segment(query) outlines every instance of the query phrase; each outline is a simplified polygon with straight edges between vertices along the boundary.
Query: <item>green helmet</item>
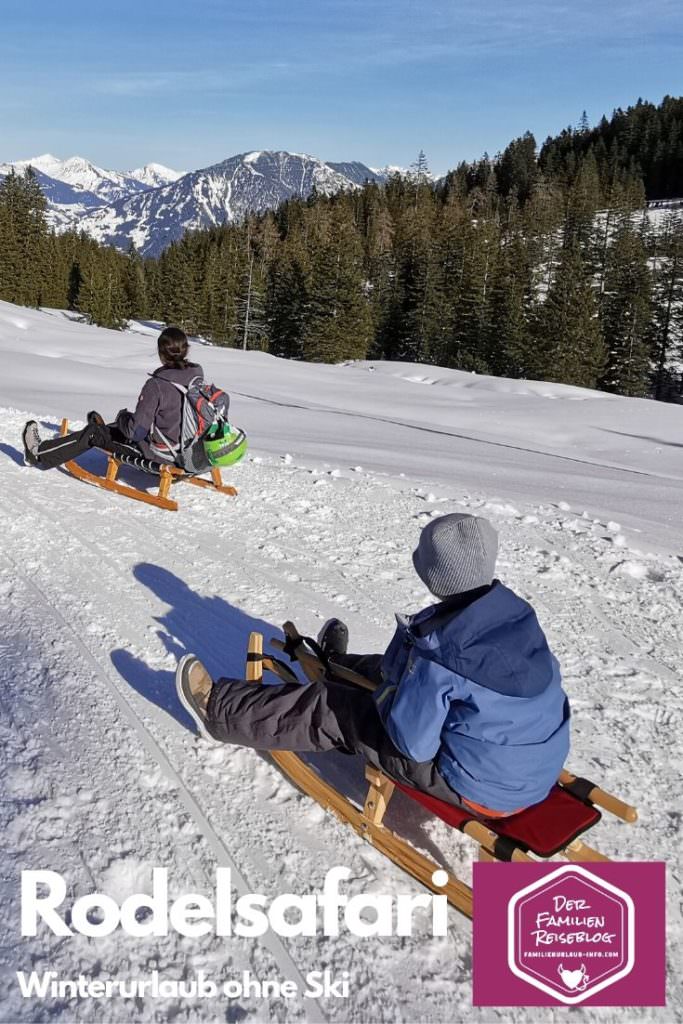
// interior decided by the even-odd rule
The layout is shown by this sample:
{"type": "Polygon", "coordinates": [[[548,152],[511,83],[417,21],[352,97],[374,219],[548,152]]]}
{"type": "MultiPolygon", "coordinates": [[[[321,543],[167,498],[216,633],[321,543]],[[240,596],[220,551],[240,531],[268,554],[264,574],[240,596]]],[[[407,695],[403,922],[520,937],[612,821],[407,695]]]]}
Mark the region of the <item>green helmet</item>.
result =
{"type": "Polygon", "coordinates": [[[212,466],[227,466],[235,464],[243,458],[246,453],[248,445],[246,434],[239,428],[226,423],[213,428],[203,443],[208,460],[212,466]]]}

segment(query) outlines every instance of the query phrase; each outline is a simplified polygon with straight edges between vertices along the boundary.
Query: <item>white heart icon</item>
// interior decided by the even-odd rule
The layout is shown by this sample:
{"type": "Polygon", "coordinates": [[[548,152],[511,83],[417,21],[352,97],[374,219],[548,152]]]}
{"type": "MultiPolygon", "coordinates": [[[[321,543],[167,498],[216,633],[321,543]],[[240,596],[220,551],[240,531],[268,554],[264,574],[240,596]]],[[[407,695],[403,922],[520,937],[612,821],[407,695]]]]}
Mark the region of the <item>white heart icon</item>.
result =
{"type": "Polygon", "coordinates": [[[561,978],[566,987],[573,990],[577,988],[584,978],[584,972],[580,969],[572,971],[563,970],[560,971],[561,978]]]}

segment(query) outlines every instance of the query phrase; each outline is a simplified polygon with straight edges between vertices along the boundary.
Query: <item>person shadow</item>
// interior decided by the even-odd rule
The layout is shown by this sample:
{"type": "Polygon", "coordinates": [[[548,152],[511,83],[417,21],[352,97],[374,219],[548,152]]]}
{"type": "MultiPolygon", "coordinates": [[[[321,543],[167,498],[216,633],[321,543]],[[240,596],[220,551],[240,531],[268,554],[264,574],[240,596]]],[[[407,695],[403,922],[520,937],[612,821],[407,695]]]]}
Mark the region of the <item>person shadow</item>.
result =
{"type": "MultiPolygon", "coordinates": [[[[133,570],[134,578],[169,607],[165,614],[154,617],[159,625],[157,634],[168,653],[178,660],[187,653],[194,653],[203,663],[214,680],[223,677],[244,680],[249,634],[253,631],[263,633],[264,650],[267,654],[271,637],[285,638],[282,630],[266,620],[255,617],[217,595],[205,596],[196,593],[183,580],[167,569],[153,563],[138,563],[133,570]]],[[[113,666],[126,683],[142,697],[162,710],[184,728],[196,734],[196,725],[177,697],[174,670],[154,668],[124,649],[115,649],[110,656],[113,666]]],[[[358,806],[362,807],[367,791],[363,756],[331,751],[299,755],[328,783],[358,806]]],[[[432,840],[425,825],[435,819],[423,808],[397,789],[391,800],[385,820],[387,825],[433,857],[439,865],[444,863],[444,854],[432,840]]],[[[281,685],[281,680],[267,672],[262,680],[265,685],[281,685]]],[[[273,767],[287,777],[264,750],[258,754],[273,767]]],[[[302,685],[306,682],[295,662],[291,666],[298,674],[302,685]]]]}
{"type": "MultiPolygon", "coordinates": [[[[154,618],[158,625],[157,636],[168,653],[178,660],[188,653],[196,654],[214,680],[222,677],[244,679],[248,638],[251,631],[262,632],[266,641],[272,636],[283,637],[282,631],[265,621],[252,616],[218,596],[202,596],[191,589],[183,580],[167,569],[151,563],[138,563],[133,570],[134,578],[169,607],[165,613],[154,618]]],[[[177,697],[174,670],[154,668],[124,649],[112,650],[110,658],[115,669],[128,685],[148,701],[158,707],[189,731],[196,732],[196,725],[177,697]]],[[[280,682],[269,674],[264,680],[267,684],[280,682]]]]}

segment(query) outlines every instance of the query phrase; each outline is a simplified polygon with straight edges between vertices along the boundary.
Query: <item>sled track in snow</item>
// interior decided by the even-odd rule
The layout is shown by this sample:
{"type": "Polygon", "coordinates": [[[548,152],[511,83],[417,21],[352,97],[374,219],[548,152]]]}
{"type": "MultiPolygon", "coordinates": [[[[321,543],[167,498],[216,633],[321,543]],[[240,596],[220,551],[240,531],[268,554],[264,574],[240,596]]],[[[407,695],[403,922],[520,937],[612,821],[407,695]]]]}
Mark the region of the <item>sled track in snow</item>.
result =
{"type": "MultiPolygon", "coordinates": [[[[23,570],[18,607],[30,612],[30,594],[35,594],[36,613],[29,618],[50,640],[68,626],[67,644],[80,686],[93,677],[93,693],[126,733],[125,748],[140,749],[139,763],[173,781],[173,804],[193,825],[204,853],[199,862],[203,878],[226,855],[245,833],[252,841],[234,853],[256,889],[277,885],[273,857],[315,861],[318,828],[322,857],[340,849],[334,818],[322,825],[301,804],[279,803],[277,774],[250,756],[227,759],[211,771],[211,752],[196,742],[151,689],[137,688],[134,674],[109,663],[110,650],[125,648],[138,666],[170,687],[170,654],[197,641],[205,651],[218,644],[218,661],[229,651],[234,665],[240,665],[242,620],[225,630],[225,605],[212,597],[219,594],[234,607],[277,623],[277,609],[296,604],[298,612],[323,612],[340,589],[353,598],[353,625],[387,626],[374,612],[377,587],[398,565],[391,548],[376,542],[378,509],[382,509],[387,530],[431,511],[415,488],[396,494],[377,482],[360,480],[358,489],[321,488],[303,467],[254,466],[254,483],[245,483],[242,508],[190,494],[175,517],[145,509],[55,474],[48,477],[9,465],[6,500],[0,515],[14,571],[23,570]],[[360,502],[363,531],[328,560],[329,544],[345,533],[348,499],[360,502]],[[299,521],[312,546],[296,548],[288,541],[302,514],[291,499],[302,497],[315,514],[299,521]],[[254,778],[264,770],[266,802],[255,799],[259,783],[239,787],[239,777],[254,778]],[[182,580],[197,596],[184,602],[176,583],[182,580]],[[278,498],[269,504],[258,499],[282,485],[278,498]],[[290,839],[279,828],[282,822],[295,826],[290,839]],[[138,576],[135,567],[144,562],[147,576],[138,576]],[[178,574],[169,583],[163,573],[178,574]],[[267,802],[273,785],[276,800],[267,802]]],[[[508,538],[506,570],[527,588],[557,634],[570,673],[576,670],[576,750],[573,765],[609,772],[614,785],[624,785],[634,767],[639,769],[629,794],[647,804],[647,779],[653,767],[647,748],[661,749],[661,778],[667,792],[675,787],[675,758],[668,759],[669,734],[677,727],[658,712],[654,723],[642,701],[646,693],[655,698],[661,690],[646,681],[622,684],[623,668],[639,654],[650,673],[657,667],[645,649],[626,643],[640,606],[626,599],[632,591],[609,573],[611,563],[625,554],[602,544],[604,527],[587,525],[587,537],[564,532],[566,514],[533,506],[542,519],[528,526],[504,509],[498,519],[508,538]],[[600,654],[589,673],[584,675],[563,632],[582,639],[581,662],[600,654]],[[605,637],[605,619],[612,619],[610,633],[605,637]]],[[[641,859],[667,855],[680,834],[661,806],[651,820],[655,829],[634,833],[632,854],[641,859]]],[[[353,1020],[395,1020],[400,1018],[400,1000],[377,1005],[361,996],[352,1009],[353,1020]]],[[[469,935],[454,926],[448,971],[457,963],[459,991],[464,999],[463,965],[469,963],[469,935]]],[[[424,1020],[447,1020],[453,1005],[435,1000],[425,982],[424,1020]]],[[[363,960],[341,945],[334,953],[338,963],[353,967],[355,977],[365,978],[363,960]]],[[[624,836],[606,821],[606,852],[618,856],[624,836]]],[[[187,846],[176,845],[178,872],[197,864],[187,846]]],[[[394,950],[379,951],[373,969],[391,971],[394,950]]],[[[675,667],[675,648],[668,642],[656,654],[675,667]]],[[[282,959],[263,947],[272,969],[285,975],[282,959]]],[[[31,706],[15,708],[31,736],[31,706]]],[[[469,870],[460,852],[445,846],[460,872],[469,870]]],[[[408,596],[409,587],[390,585],[390,601],[408,596]]],[[[306,949],[291,948],[295,961],[310,968],[306,949]]],[[[371,851],[361,842],[352,857],[363,860],[371,851]]],[[[412,532],[401,524],[399,537],[405,540],[412,532]]],[[[338,1018],[336,1008],[326,1004],[329,1018],[338,1018]]],[[[321,1020],[314,1005],[308,1006],[312,1019],[321,1020]]],[[[486,510],[478,498],[467,507],[486,510]]],[[[162,821],[152,813],[152,828],[162,821]]],[[[429,944],[419,944],[420,958],[429,944]]]]}
{"type": "Polygon", "coordinates": [[[364,420],[387,424],[418,432],[468,441],[476,444],[515,451],[579,465],[602,469],[620,473],[659,480],[680,481],[681,478],[665,474],[659,474],[627,467],[585,459],[489,439],[443,429],[365,413],[332,408],[328,406],[319,406],[266,398],[261,396],[232,390],[231,394],[268,405],[311,412],[322,412],[358,420],[364,420]]]}
{"type": "MultiPolygon", "coordinates": [[[[213,853],[217,866],[230,868],[233,884],[240,896],[252,891],[241,869],[222,840],[215,831],[199,803],[150,732],[144,727],[108,670],[101,663],[84,642],[76,629],[35,582],[23,572],[11,556],[6,553],[3,557],[6,563],[29,591],[33,593],[51,618],[57,622],[61,629],[67,631],[87,661],[113,697],[123,716],[137,736],[150,759],[156,762],[166,778],[173,784],[184,807],[213,853]]],[[[285,946],[270,929],[260,940],[282,972],[283,977],[294,982],[302,992],[306,987],[305,980],[285,946]]],[[[327,1021],[327,1015],[318,1001],[310,999],[307,1006],[316,1011],[315,1021],[327,1021]]],[[[307,1020],[314,1019],[306,1011],[307,1020]]]]}

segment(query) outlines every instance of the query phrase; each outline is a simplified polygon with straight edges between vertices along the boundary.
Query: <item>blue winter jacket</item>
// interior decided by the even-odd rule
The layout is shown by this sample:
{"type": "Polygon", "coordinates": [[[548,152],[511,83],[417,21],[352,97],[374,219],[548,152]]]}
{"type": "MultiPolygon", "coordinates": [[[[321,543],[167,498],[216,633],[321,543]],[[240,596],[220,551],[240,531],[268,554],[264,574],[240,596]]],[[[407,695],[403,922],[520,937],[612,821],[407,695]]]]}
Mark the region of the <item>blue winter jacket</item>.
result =
{"type": "Polygon", "coordinates": [[[464,605],[455,597],[408,618],[397,617],[398,627],[383,659],[384,684],[376,693],[376,704],[392,741],[404,755],[418,762],[433,760],[447,784],[463,798],[506,813],[538,802],[546,796],[562,769],[569,747],[569,708],[557,664],[531,606],[498,581],[464,605]]]}

